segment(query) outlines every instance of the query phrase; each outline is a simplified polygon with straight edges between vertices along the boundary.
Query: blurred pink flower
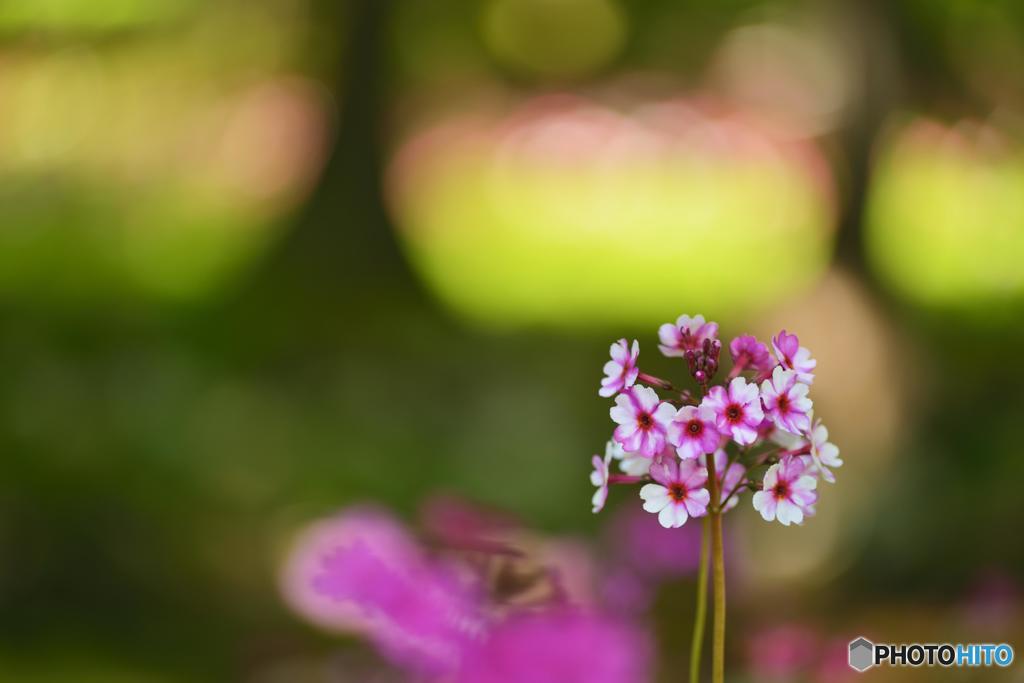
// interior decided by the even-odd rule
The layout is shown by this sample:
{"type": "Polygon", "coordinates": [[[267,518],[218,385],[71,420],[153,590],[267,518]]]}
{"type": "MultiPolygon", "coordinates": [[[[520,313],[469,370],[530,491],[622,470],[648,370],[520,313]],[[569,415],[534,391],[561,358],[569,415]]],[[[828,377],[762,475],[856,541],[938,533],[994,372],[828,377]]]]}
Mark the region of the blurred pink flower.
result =
{"type": "Polygon", "coordinates": [[[447,566],[427,558],[399,523],[380,511],[357,509],[315,526],[300,540],[286,570],[286,594],[299,612],[316,622],[355,631],[368,638],[386,658],[407,670],[432,675],[455,671],[464,650],[484,629],[482,594],[478,585],[447,566]]]}
{"type": "Polygon", "coordinates": [[[687,350],[697,350],[701,348],[705,339],[716,339],[718,331],[718,324],[714,322],[706,322],[704,316],[699,314],[691,318],[687,315],[680,315],[675,324],[668,323],[661,325],[658,332],[661,343],[658,348],[666,357],[684,357],[687,350]]]}
{"type": "Polygon", "coordinates": [[[1012,624],[1020,613],[1022,591],[1019,584],[1009,573],[998,569],[988,569],[978,576],[969,590],[963,605],[964,619],[976,630],[983,629],[987,632],[996,633],[1012,624]]]}
{"type": "Polygon", "coordinates": [[[814,377],[813,372],[818,362],[812,358],[808,349],[799,345],[798,335],[788,334],[784,328],[781,332],[770,340],[777,360],[785,369],[794,370],[797,374],[799,381],[809,385],[813,383],[814,377]]]}
{"type": "Polygon", "coordinates": [[[648,679],[649,646],[642,632],[618,620],[570,611],[557,611],[540,614],[515,616],[498,625],[479,646],[469,651],[465,664],[456,679],[456,683],[642,683],[648,679]]]}
{"type": "Polygon", "coordinates": [[[677,410],[668,402],[660,402],[656,392],[649,387],[635,386],[625,390],[616,397],[616,405],[610,409],[610,416],[619,426],[615,429],[613,437],[627,452],[638,453],[651,459],[661,452],[666,442],[667,429],[677,410]]]}
{"type": "Polygon", "coordinates": [[[748,641],[747,652],[751,671],[761,678],[789,681],[805,676],[818,654],[819,644],[817,635],[809,629],[802,626],[792,625],[780,625],[758,632],[748,641]]]}
{"type": "Polygon", "coordinates": [[[817,500],[816,486],[818,481],[806,473],[808,469],[806,461],[798,456],[784,456],[779,462],[771,466],[765,474],[761,491],[757,491],[753,497],[753,506],[767,522],[777,520],[786,527],[792,523],[801,524],[806,516],[813,515],[813,507],[817,500]]]}
{"type": "Polygon", "coordinates": [[[354,506],[345,512],[313,523],[296,536],[280,574],[280,588],[286,602],[294,611],[316,625],[331,630],[360,632],[365,631],[368,619],[359,606],[353,603],[328,600],[313,588],[313,579],[322,569],[323,558],[335,548],[347,546],[359,538],[370,537],[384,555],[397,558],[412,558],[419,552],[415,542],[400,523],[383,510],[370,506],[354,506]]]}
{"type": "Polygon", "coordinates": [[[707,470],[693,460],[680,461],[673,455],[662,454],[652,464],[650,474],[656,483],[646,484],[640,490],[640,495],[644,502],[643,509],[649,512],[658,514],[659,523],[666,528],[676,528],[684,525],[689,517],[697,517],[705,515],[710,499],[710,495],[705,487],[707,483],[707,470]]]}
{"type": "Polygon", "coordinates": [[[849,666],[849,639],[834,639],[818,646],[820,653],[819,661],[812,680],[816,683],[843,683],[854,680],[859,674],[849,666]]]}
{"type": "MultiPolygon", "coordinates": [[[[622,564],[608,572],[602,577],[601,590],[602,604],[614,613],[642,615],[650,608],[655,598],[658,585],[640,574],[632,567],[622,564]]],[[[666,530],[648,515],[643,515],[652,527],[662,532],[668,533],[676,530],[666,530]]]]}
{"type": "Polygon", "coordinates": [[[676,452],[681,459],[695,459],[704,454],[712,452],[718,447],[721,437],[715,425],[715,413],[708,405],[699,406],[684,406],[678,412],[668,428],[668,441],[676,447],[676,452]]]}
{"type": "Polygon", "coordinates": [[[523,555],[521,550],[510,545],[509,536],[521,527],[520,523],[512,517],[482,506],[466,502],[456,497],[442,494],[429,497],[422,506],[420,512],[420,523],[426,533],[448,550],[473,552],[518,557],[523,555]]]}
{"type": "MultiPolygon", "coordinates": [[[[646,680],[649,655],[645,636],[625,621],[568,610],[566,599],[579,603],[580,585],[593,586],[588,548],[572,542],[542,543],[539,553],[545,563],[531,570],[524,552],[509,558],[503,541],[514,527],[509,521],[455,500],[431,500],[426,518],[438,536],[455,541],[455,548],[505,555],[500,566],[512,571],[527,570],[518,577],[530,580],[539,590],[524,598],[521,590],[500,597],[484,592],[485,566],[472,562],[451,565],[425,552],[400,522],[381,510],[362,506],[314,524],[299,536],[283,571],[282,586],[290,606],[316,623],[357,633],[369,640],[383,656],[415,680],[485,683],[556,682],[590,681],[620,683],[646,680]]],[[[488,562],[487,576],[496,566],[488,562]]]]}
{"type": "Polygon", "coordinates": [[[797,434],[803,434],[809,431],[811,425],[810,414],[814,406],[808,395],[808,385],[798,381],[796,372],[776,366],[770,379],[765,380],[761,385],[761,397],[766,416],[772,419],[776,426],[786,431],[797,434]]]}
{"type": "Polygon", "coordinates": [[[699,525],[689,525],[680,529],[667,529],[661,526],[655,518],[636,507],[629,506],[618,509],[608,530],[609,544],[619,562],[641,577],[647,586],[657,581],[692,574],[698,568],[701,545],[701,530],[699,525]]]}
{"type": "Polygon", "coordinates": [[[710,389],[702,404],[710,407],[715,413],[717,430],[723,435],[730,436],[740,445],[750,445],[757,439],[759,434],[758,429],[764,417],[757,385],[748,383],[743,377],[736,377],[729,383],[728,388],[716,385],[710,389]]]}
{"type": "Polygon", "coordinates": [[[611,359],[604,365],[603,370],[606,376],[602,379],[599,395],[603,397],[611,397],[634,384],[639,373],[637,362],[639,351],[638,340],[633,340],[631,349],[626,339],[623,338],[612,344],[610,348],[611,359]]]}

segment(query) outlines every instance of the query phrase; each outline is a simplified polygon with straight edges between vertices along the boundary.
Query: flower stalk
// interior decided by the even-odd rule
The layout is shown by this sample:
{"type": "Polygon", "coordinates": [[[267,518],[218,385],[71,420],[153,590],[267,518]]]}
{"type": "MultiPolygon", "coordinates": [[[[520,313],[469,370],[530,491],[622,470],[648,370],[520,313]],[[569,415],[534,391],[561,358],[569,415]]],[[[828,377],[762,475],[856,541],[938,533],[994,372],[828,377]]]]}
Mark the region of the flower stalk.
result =
{"type": "Polygon", "coordinates": [[[704,634],[706,621],[710,535],[710,528],[709,517],[705,516],[702,527],[700,555],[698,573],[694,627],[691,644],[690,661],[690,683],[699,683],[704,634]]]}
{"type": "Polygon", "coordinates": [[[726,609],[725,576],[722,530],[722,512],[718,504],[720,493],[714,477],[709,477],[709,485],[712,489],[712,498],[713,504],[709,514],[711,533],[711,550],[713,597],[712,669],[712,683],[724,683],[724,650],[726,630],[726,609]]]}
{"type": "Polygon", "coordinates": [[[765,521],[799,525],[815,513],[819,480],[834,483],[833,469],[842,466],[838,448],[828,441],[828,431],[814,415],[809,393],[817,363],[795,335],[784,330],[771,338],[771,349],[751,335],[739,335],[727,345],[733,363],[723,382],[715,382],[723,344],[717,337],[718,325],[699,316],[684,315],[659,327],[659,349],[664,356],[683,359],[696,391],[640,371],[638,342],[621,339],[611,345],[599,394],[615,401],[608,414],[616,425],[603,459],[593,455],[594,512],[598,512],[607,500],[609,484],[638,483],[644,510],[655,515],[664,528],[679,528],[692,518],[704,518],[689,676],[690,683],[699,683],[702,647],[706,630],[709,569],[712,586],[712,683],[724,683],[726,600],[722,516],[736,505],[742,491],[753,490],[752,505],[765,521]],[[610,472],[614,460],[622,474],[610,472]]]}

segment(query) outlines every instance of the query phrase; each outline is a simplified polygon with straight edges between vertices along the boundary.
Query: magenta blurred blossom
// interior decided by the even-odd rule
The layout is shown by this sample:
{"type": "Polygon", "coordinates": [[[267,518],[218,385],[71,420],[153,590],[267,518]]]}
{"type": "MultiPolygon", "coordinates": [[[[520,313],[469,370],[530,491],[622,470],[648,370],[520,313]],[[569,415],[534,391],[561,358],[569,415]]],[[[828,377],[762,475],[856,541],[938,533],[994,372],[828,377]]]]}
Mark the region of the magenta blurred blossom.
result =
{"type": "Polygon", "coordinates": [[[818,656],[819,648],[819,639],[815,632],[805,627],[797,625],[786,624],[769,628],[757,633],[749,640],[747,649],[750,669],[759,677],[789,681],[806,674],[818,656]]]}
{"type": "Polygon", "coordinates": [[[820,658],[813,679],[817,683],[844,683],[855,680],[859,674],[849,667],[848,663],[849,651],[849,638],[836,638],[820,646],[820,658]]]}
{"type": "MultiPolygon", "coordinates": [[[[427,553],[402,525],[384,511],[361,506],[315,524],[299,536],[282,574],[282,587],[289,604],[299,613],[322,626],[354,632],[368,639],[384,657],[417,680],[509,683],[590,681],[620,683],[645,680],[647,649],[643,634],[624,621],[568,609],[563,599],[574,592],[569,585],[592,584],[588,549],[569,542],[549,544],[543,554],[551,563],[549,581],[559,587],[545,603],[509,610],[509,603],[494,603],[483,588],[484,573],[477,563],[454,564],[427,553]]],[[[500,534],[507,524],[456,501],[435,503],[431,523],[459,541],[459,554],[469,538],[475,551],[481,536],[500,534]]]]}
{"type": "MultiPolygon", "coordinates": [[[[635,507],[630,506],[617,509],[609,529],[609,545],[613,548],[619,562],[628,567],[637,575],[643,577],[647,583],[689,575],[695,572],[699,563],[701,540],[701,530],[699,525],[688,525],[678,529],[666,529],[659,524],[656,518],[635,507]]],[[[634,589],[628,586],[623,591],[634,589]]]]}
{"type": "MultiPolygon", "coordinates": [[[[640,573],[634,568],[625,563],[605,573],[602,579],[600,596],[603,605],[615,613],[630,614],[643,614],[653,605],[659,583],[640,573]]],[[[653,523],[653,527],[662,531],[667,531],[645,514],[647,521],[653,523]]]]}
{"type": "Polygon", "coordinates": [[[285,591],[291,605],[314,622],[356,632],[369,639],[386,658],[408,671],[433,675],[454,672],[467,646],[485,629],[483,595],[477,583],[451,567],[426,556],[401,525],[385,513],[370,508],[358,508],[315,525],[301,537],[285,571],[285,591]]]}
{"type": "Polygon", "coordinates": [[[1014,622],[1020,612],[1021,600],[1021,591],[1019,583],[1003,570],[989,569],[979,575],[968,592],[963,607],[965,619],[974,629],[985,629],[991,632],[996,632],[1007,627],[1014,622]]]}
{"type": "Polygon", "coordinates": [[[495,627],[483,643],[468,654],[464,667],[456,679],[457,683],[641,683],[648,679],[649,648],[645,638],[638,630],[618,620],[566,610],[513,617],[495,627]]]}
{"type": "Polygon", "coordinates": [[[313,586],[313,580],[321,571],[324,557],[335,548],[346,547],[359,538],[371,537],[382,555],[398,558],[413,557],[418,553],[417,545],[402,525],[382,509],[371,506],[354,506],[343,513],[313,523],[296,536],[281,572],[280,584],[284,599],[291,608],[311,622],[329,630],[362,632],[366,629],[367,617],[359,607],[353,603],[326,599],[313,586]]]}
{"type": "Polygon", "coordinates": [[[426,533],[443,546],[449,549],[518,556],[523,553],[508,543],[508,536],[520,528],[520,523],[513,517],[479,505],[470,503],[449,495],[434,495],[427,499],[420,509],[420,522],[426,533]]]}

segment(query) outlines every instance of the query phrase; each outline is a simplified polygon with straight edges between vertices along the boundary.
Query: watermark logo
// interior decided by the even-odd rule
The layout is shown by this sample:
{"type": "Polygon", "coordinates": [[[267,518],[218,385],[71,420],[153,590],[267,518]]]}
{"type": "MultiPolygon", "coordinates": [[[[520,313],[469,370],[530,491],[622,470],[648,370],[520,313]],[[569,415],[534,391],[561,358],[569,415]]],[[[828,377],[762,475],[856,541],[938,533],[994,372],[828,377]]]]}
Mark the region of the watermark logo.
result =
{"type": "Polygon", "coordinates": [[[861,636],[850,643],[849,648],[849,666],[859,672],[865,671],[874,665],[874,644],[861,636]]]}
{"type": "Polygon", "coordinates": [[[875,644],[863,637],[859,637],[849,643],[848,663],[851,668],[859,672],[863,672],[875,666],[910,666],[975,667],[1008,667],[1014,660],[1014,649],[1008,644],[975,643],[971,644],[929,643],[875,644]]]}

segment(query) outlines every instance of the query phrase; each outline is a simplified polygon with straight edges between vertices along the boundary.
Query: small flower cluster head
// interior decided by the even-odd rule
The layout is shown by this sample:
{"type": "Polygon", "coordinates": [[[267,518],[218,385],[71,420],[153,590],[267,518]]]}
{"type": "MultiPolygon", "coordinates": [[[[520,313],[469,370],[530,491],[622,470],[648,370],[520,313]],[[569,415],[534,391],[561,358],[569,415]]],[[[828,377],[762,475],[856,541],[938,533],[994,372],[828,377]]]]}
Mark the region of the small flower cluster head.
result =
{"type": "Polygon", "coordinates": [[[718,337],[718,325],[699,316],[684,315],[659,327],[659,349],[664,356],[685,359],[687,371],[696,388],[687,388],[642,372],[639,367],[639,342],[622,339],[611,346],[611,359],[605,366],[599,396],[615,399],[609,415],[616,425],[603,457],[594,455],[591,482],[597,488],[591,502],[595,513],[605,507],[612,484],[639,484],[643,509],[656,515],[665,528],[681,527],[688,519],[735,508],[743,490],[753,490],[752,505],[766,521],[777,521],[783,525],[800,524],[815,512],[819,481],[835,483],[834,470],[844,464],[824,425],[814,417],[810,391],[817,363],[795,335],[783,330],[770,339],[770,346],[745,333],[731,340],[728,347],[732,363],[731,371],[717,383],[722,345],[718,337]],[[712,500],[708,485],[708,458],[714,465],[717,500],[712,500]]]}

